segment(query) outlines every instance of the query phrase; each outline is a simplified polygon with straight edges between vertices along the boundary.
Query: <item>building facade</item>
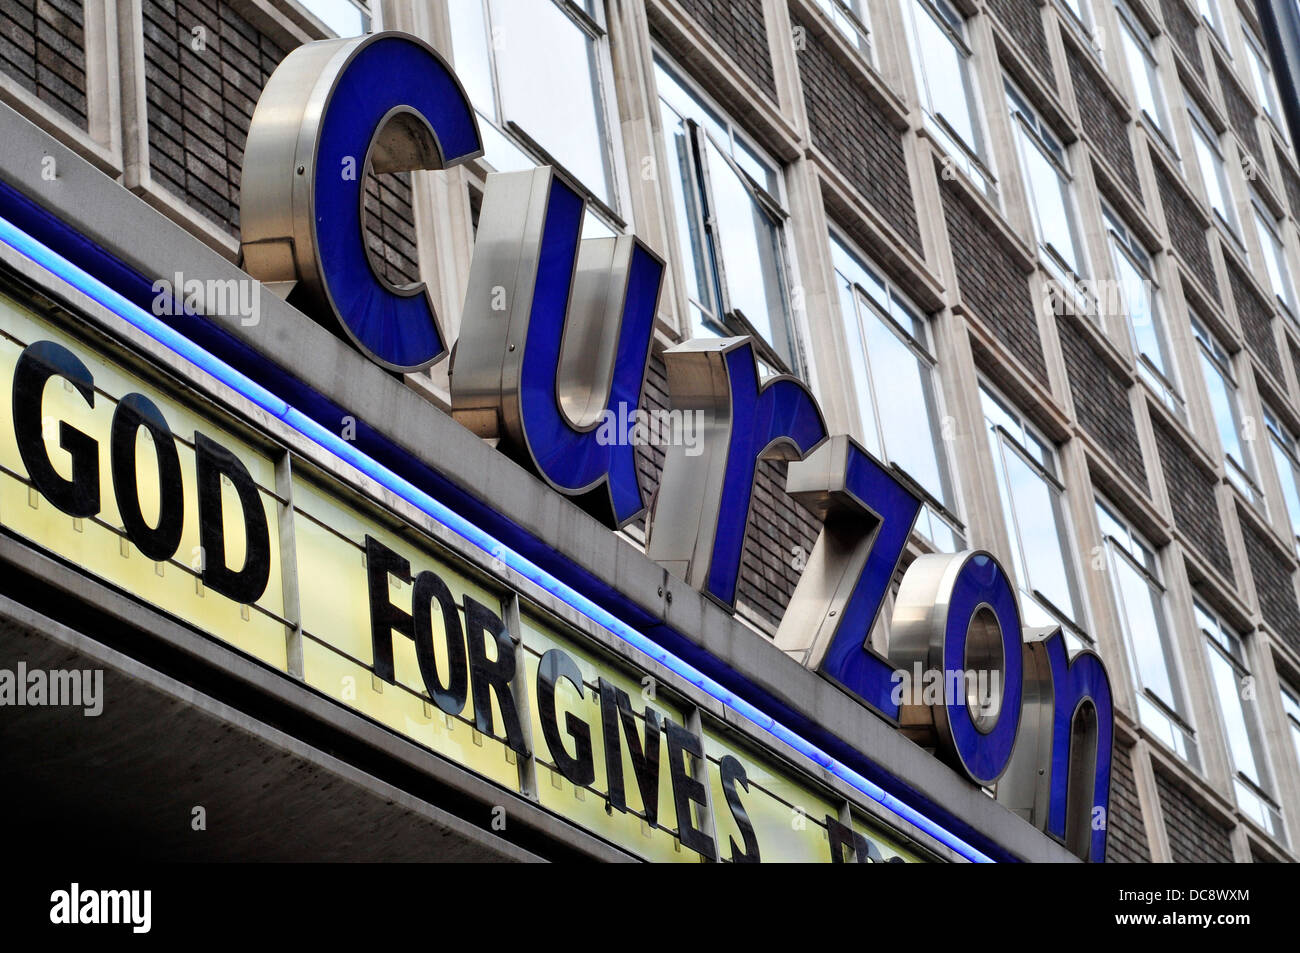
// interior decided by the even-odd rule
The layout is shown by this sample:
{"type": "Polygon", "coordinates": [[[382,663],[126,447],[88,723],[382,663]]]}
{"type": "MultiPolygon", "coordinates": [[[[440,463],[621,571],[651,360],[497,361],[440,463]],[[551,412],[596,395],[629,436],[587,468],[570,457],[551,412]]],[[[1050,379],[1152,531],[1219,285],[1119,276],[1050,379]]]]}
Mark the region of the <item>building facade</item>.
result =
{"type": "MultiPolygon", "coordinates": [[[[439,0],[415,3],[305,0],[40,0],[0,10],[0,99],[13,115],[66,148],[238,269],[243,148],[260,91],[287,53],[308,40],[396,29],[421,37],[452,62],[477,112],[486,155],[447,172],[366,174],[366,232],[373,266],[395,285],[424,281],[455,340],[488,173],[557,165],[588,194],[584,238],[633,232],[667,261],[645,409],[669,410],[664,349],[689,338],[751,334],[764,367],[801,378],[819,399],[831,432],[849,433],[925,497],[903,567],[922,554],[985,548],[1014,573],[1026,626],[1061,626],[1071,647],[1095,649],[1109,668],[1116,718],[1107,853],[1108,861],[1294,861],[1300,819],[1300,313],[1300,169],[1254,5],[1223,0],[439,0]]],[[[821,526],[784,492],[785,462],[763,461],[747,530],[733,626],[737,637],[773,640],[821,526]]],[[[1010,823],[901,749],[888,769],[925,775],[912,781],[961,826],[1010,823]]],[[[458,827],[467,855],[552,854],[566,837],[537,819],[531,839],[486,846],[458,827]]],[[[450,410],[447,362],[405,380],[405,395],[450,410]]],[[[665,462],[661,447],[640,450],[639,474],[652,495],[665,462]]],[[[847,791],[834,813],[851,826],[871,814],[847,791]]],[[[620,531],[617,546],[646,547],[644,520],[620,531]]],[[[903,842],[946,856],[943,846],[905,826],[903,842]]],[[[1053,860],[1048,847],[1027,840],[1013,855],[1053,860]]],[[[338,771],[371,771],[371,760],[343,753],[338,771]]],[[[373,768],[409,802],[420,788],[373,768]]],[[[892,596],[871,639],[885,651],[892,596]]],[[[457,826],[402,801],[424,824],[457,826]]],[[[342,818],[312,836],[346,836],[342,818]]],[[[563,850],[598,852],[584,840],[563,850]]]]}

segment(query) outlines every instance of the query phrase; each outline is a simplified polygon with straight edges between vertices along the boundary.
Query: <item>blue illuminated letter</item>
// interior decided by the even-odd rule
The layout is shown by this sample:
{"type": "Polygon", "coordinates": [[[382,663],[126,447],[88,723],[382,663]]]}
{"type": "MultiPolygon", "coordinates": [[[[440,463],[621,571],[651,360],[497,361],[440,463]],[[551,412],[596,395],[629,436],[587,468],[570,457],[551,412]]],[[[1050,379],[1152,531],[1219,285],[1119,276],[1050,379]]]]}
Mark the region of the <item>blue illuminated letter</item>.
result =
{"type": "Polygon", "coordinates": [[[282,290],[294,284],[311,314],[350,338],[368,357],[389,369],[408,372],[425,368],[446,355],[447,345],[429,293],[422,282],[397,288],[375,272],[363,233],[362,216],[366,171],[389,172],[444,168],[483,154],[474,110],[452,71],[432,48],[412,36],[384,32],[359,38],[309,43],[294,50],[276,69],[258,102],[247,138],[240,208],[245,270],[282,290]]]}
{"type": "Polygon", "coordinates": [[[892,620],[890,658],[903,674],[918,671],[938,681],[943,693],[939,700],[905,696],[899,717],[914,737],[930,728],[944,756],[977,784],[991,785],[1004,773],[1012,756],[1021,717],[1023,682],[1020,617],[1014,589],[1005,571],[991,554],[975,550],[956,554],[918,556],[902,579],[892,620]],[[980,684],[991,687],[995,672],[999,690],[980,697],[971,688],[980,684]]]}
{"type": "Polygon", "coordinates": [[[823,530],[802,573],[776,636],[777,646],[896,721],[900,706],[893,696],[893,665],[872,650],[868,640],[921,507],[921,501],[853,439],[839,434],[820,446],[802,461],[790,463],[786,491],[823,520],[823,530]]]}
{"type": "Polygon", "coordinates": [[[451,378],[453,416],[481,437],[499,439],[498,447],[609,525],[620,527],[643,513],[644,501],[637,476],[634,434],[651,343],[664,263],[634,236],[580,240],[586,199],[550,167],[528,171],[489,175],[451,378]]]}
{"type": "Polygon", "coordinates": [[[670,445],[649,527],[647,555],[725,605],[734,605],[743,545],[758,461],[765,458],[802,459],[828,436],[816,401],[799,380],[784,375],[759,383],[755,353],[749,338],[693,339],[665,351],[672,411],[699,412],[704,438],[697,446],[670,445]]]}

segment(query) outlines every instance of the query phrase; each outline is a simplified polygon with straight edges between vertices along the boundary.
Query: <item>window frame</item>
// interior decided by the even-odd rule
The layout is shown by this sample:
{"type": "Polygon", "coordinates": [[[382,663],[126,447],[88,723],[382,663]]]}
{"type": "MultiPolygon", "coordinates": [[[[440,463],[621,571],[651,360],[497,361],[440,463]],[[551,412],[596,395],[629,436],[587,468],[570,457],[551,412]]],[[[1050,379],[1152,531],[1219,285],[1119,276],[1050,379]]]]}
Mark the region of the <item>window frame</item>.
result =
{"type": "MultiPolygon", "coordinates": [[[[690,138],[690,185],[695,200],[685,213],[693,218],[694,234],[700,235],[707,245],[695,267],[705,264],[711,302],[697,302],[696,290],[682,281],[687,307],[680,329],[688,339],[697,335],[692,312],[701,311],[703,321],[713,321],[720,336],[749,334],[761,361],[780,373],[787,373],[805,380],[810,376],[802,336],[791,297],[791,289],[797,286],[797,267],[787,226],[791,217],[785,205],[785,167],[743,131],[735,121],[677,65],[666,51],[654,48],[654,73],[661,71],[712,121],[705,125],[692,116],[686,116],[654,86],[655,108],[661,116],[665,107],[676,115],[690,138]],[[772,220],[781,267],[777,279],[780,285],[783,323],[790,343],[789,359],[781,355],[774,344],[761,335],[742,312],[732,308],[721,235],[706,208],[712,208],[713,178],[707,147],[711,143],[763,212],[772,220]],[[773,195],[767,184],[757,182],[734,156],[737,147],[766,172],[780,194],[773,195]],[[726,133],[727,143],[717,143],[712,125],[726,133]]],[[[669,141],[672,131],[661,128],[663,154],[670,159],[676,158],[669,141]]],[[[693,235],[677,236],[677,253],[684,256],[683,240],[693,246],[693,235]]],[[[680,181],[678,163],[670,160],[665,167],[680,181]]],[[[669,215],[676,230],[677,209],[669,215]]],[[[675,192],[666,201],[676,204],[675,192]]],[[[693,261],[698,249],[690,248],[693,261]]],[[[684,270],[674,276],[685,278],[684,270]]],[[[673,266],[682,269],[681,261],[673,266]]]]}
{"type": "MultiPolygon", "coordinates": [[[[1232,358],[1217,337],[1198,316],[1192,313],[1190,319],[1193,335],[1203,359],[1201,366],[1204,374],[1206,360],[1217,370],[1227,398],[1237,434],[1236,442],[1245,460],[1236,460],[1226,446],[1211,404],[1211,410],[1216,438],[1219,442],[1226,471],[1231,482],[1258,509],[1266,511],[1266,502],[1259,483],[1258,464],[1248,442],[1241,435],[1244,411],[1240,386],[1232,365],[1232,358]]],[[[1208,392],[1211,385],[1207,378],[1204,382],[1208,392]]]]}
{"type": "Polygon", "coordinates": [[[869,65],[875,68],[877,64],[874,33],[871,22],[870,11],[866,0],[812,0],[813,5],[817,7],[846,41],[860,53],[869,65]]]}
{"type": "Polygon", "coordinates": [[[938,139],[943,150],[995,205],[1000,203],[999,182],[995,171],[991,138],[985,122],[983,98],[979,91],[977,74],[973,67],[974,51],[966,36],[968,18],[948,0],[902,0],[903,28],[923,120],[929,133],[938,139]],[[934,98],[930,91],[930,79],[919,54],[921,43],[915,18],[922,13],[930,17],[939,30],[949,39],[961,64],[961,78],[972,134],[979,141],[968,144],[947,119],[933,108],[934,98]]]}
{"type": "Polygon", "coordinates": [[[1074,176],[1069,164],[1068,149],[1011,79],[1004,75],[1005,98],[1014,133],[1018,129],[1020,134],[1015,136],[1015,146],[1037,246],[1049,268],[1071,293],[1077,294],[1080,285],[1092,270],[1074,176]],[[1026,172],[1027,164],[1023,149],[1030,145],[1037,149],[1044,160],[1055,170],[1062,193],[1062,204],[1066,212],[1067,224],[1077,261],[1071,265],[1053,243],[1045,240],[1038,201],[1031,179],[1026,172]]]}
{"type": "Polygon", "coordinates": [[[1296,291],[1288,261],[1286,245],[1280,228],[1284,227],[1254,189],[1251,189],[1251,204],[1256,231],[1265,259],[1265,270],[1269,278],[1268,285],[1281,312],[1294,326],[1297,322],[1296,291]],[[1283,290],[1277,289],[1273,270],[1269,266],[1269,260],[1277,270],[1277,278],[1283,283],[1283,290]]]}
{"type": "MultiPolygon", "coordinates": [[[[588,221],[593,213],[611,234],[623,232],[631,225],[631,205],[622,140],[618,132],[621,120],[603,0],[596,0],[591,9],[575,0],[531,0],[548,3],[569,20],[592,45],[594,53],[593,94],[598,110],[597,122],[604,132],[597,136],[609,192],[608,197],[597,194],[592,187],[534,137],[525,127],[507,114],[496,46],[490,39],[495,32],[492,9],[495,0],[461,0],[465,3],[478,3],[487,35],[484,39],[492,97],[493,116],[486,116],[476,104],[472,104],[480,124],[485,124],[510,147],[533,164],[554,166],[579,188],[588,201],[588,221]]],[[[486,154],[480,161],[490,170],[497,171],[486,154]]],[[[451,52],[455,55],[454,39],[451,52]]]]}
{"type": "Polygon", "coordinates": [[[1169,738],[1161,736],[1157,739],[1194,769],[1200,770],[1200,740],[1192,720],[1187,672],[1178,651],[1168,598],[1168,590],[1163,581],[1161,560],[1156,548],[1123,517],[1116,506],[1099,493],[1094,493],[1094,501],[1104,551],[1110,576],[1108,583],[1112,603],[1120,617],[1121,631],[1137,697],[1138,719],[1149,732],[1157,733],[1168,727],[1169,738]],[[1145,684],[1128,605],[1117,579],[1119,572],[1117,560],[1121,560],[1132,569],[1156,596],[1157,609],[1155,615],[1160,652],[1174,699],[1166,699],[1145,684]],[[1127,541],[1119,540],[1107,532],[1107,520],[1126,533],[1127,541]],[[1139,560],[1133,550],[1134,546],[1149,555],[1149,560],[1139,560]],[[1164,724],[1147,721],[1153,717],[1163,718],[1164,724]]]}
{"type": "MultiPolygon", "coordinates": [[[[882,463],[905,476],[909,485],[921,495],[925,504],[916,529],[933,548],[940,549],[933,528],[927,533],[919,528],[922,520],[936,521],[948,531],[955,551],[964,545],[968,529],[960,515],[960,492],[952,459],[941,432],[946,409],[941,378],[938,373],[939,362],[928,340],[921,340],[892,314],[895,307],[907,313],[928,339],[932,334],[931,318],[899,289],[868,256],[862,254],[851,240],[832,224],[827,238],[881,287],[889,302],[888,308],[873,295],[869,289],[842,272],[834,263],[835,253],[831,254],[836,283],[836,306],[840,312],[841,328],[856,330],[866,378],[862,383],[854,381],[854,387],[867,386],[873,420],[864,420],[860,400],[855,393],[855,414],[864,437],[868,427],[874,428],[882,463]],[[882,401],[877,391],[864,320],[875,319],[901,342],[924,369],[924,385],[934,406],[936,419],[926,419],[934,445],[936,464],[943,492],[949,497],[948,501],[937,497],[932,489],[894,460],[889,450],[881,414],[882,401]],[[855,309],[854,315],[843,314],[841,284],[848,287],[855,309]]],[[[856,342],[847,341],[847,346],[854,347],[856,342]]]]}
{"type": "Polygon", "coordinates": [[[1224,715],[1221,693],[1212,672],[1210,678],[1212,703],[1218,719],[1218,729],[1227,754],[1234,799],[1238,808],[1274,838],[1282,841],[1285,837],[1279,800],[1275,794],[1276,772],[1272,764],[1261,712],[1257,700],[1244,698],[1239,688],[1245,680],[1254,680],[1245,636],[1224,621],[1221,615],[1209,606],[1203,598],[1193,596],[1193,610],[1196,624],[1207,654],[1207,664],[1212,670],[1215,654],[1232,669],[1237,687],[1236,699],[1247,733],[1247,741],[1259,778],[1252,778],[1238,766],[1224,715]],[[1242,800],[1243,788],[1246,796],[1264,802],[1264,806],[1271,809],[1271,822],[1254,815],[1242,800]],[[1211,632],[1205,626],[1206,621],[1214,623],[1215,631],[1211,632]]]}
{"type": "Polygon", "coordinates": [[[1113,207],[1102,201],[1102,218],[1112,253],[1112,265],[1118,278],[1119,267],[1113,256],[1122,255],[1142,277],[1150,289],[1147,305],[1163,368],[1156,366],[1140,345],[1133,321],[1131,302],[1125,301],[1125,321],[1140,376],[1161,401],[1182,420],[1186,414],[1186,402],[1180,387],[1178,370],[1165,319],[1161,289],[1151,255],[1113,207]]]}
{"type": "Polygon", "coordinates": [[[1174,159],[1178,160],[1178,151],[1173,141],[1172,114],[1162,81],[1161,67],[1149,34],[1126,0],[1113,0],[1121,33],[1130,38],[1143,60],[1143,64],[1133,64],[1121,36],[1122,54],[1131,83],[1135,85],[1135,97],[1137,92],[1135,75],[1140,68],[1144,69],[1147,87],[1153,99],[1157,115],[1151,115],[1143,105],[1135,100],[1134,104],[1142,115],[1150,120],[1144,124],[1153,131],[1157,140],[1174,159]]]}
{"type": "Polygon", "coordinates": [[[334,31],[334,27],[315,9],[313,0],[280,0],[292,4],[309,15],[332,32],[326,35],[333,38],[351,38],[383,30],[382,3],[377,0],[336,0],[358,10],[363,19],[364,26],[359,32],[342,34],[334,31]]]}
{"type": "Polygon", "coordinates": [[[1223,150],[1222,135],[1216,132],[1198,105],[1192,99],[1184,90],[1185,105],[1190,121],[1191,132],[1194,137],[1194,150],[1201,177],[1201,184],[1214,218],[1222,224],[1236,246],[1241,250],[1245,250],[1244,233],[1236,207],[1228,171],[1228,164],[1223,150]],[[1223,211],[1216,207],[1209,185],[1209,175],[1212,175],[1225,207],[1223,211]],[[1204,169],[1204,157],[1201,149],[1195,147],[1202,144],[1212,153],[1215,163],[1213,170],[1204,169]]]}
{"type": "Polygon", "coordinates": [[[1292,148],[1290,132],[1282,110],[1281,97],[1272,66],[1262,41],[1256,37],[1250,25],[1243,18],[1241,25],[1247,56],[1247,71],[1251,76],[1253,88],[1258,99],[1260,108],[1288,150],[1292,148]]]}
{"type": "Polygon", "coordinates": [[[1264,405],[1262,409],[1271,449],[1270,458],[1282,489],[1283,511],[1286,515],[1296,551],[1300,555],[1300,443],[1292,432],[1268,406],[1264,405]],[[1289,501],[1286,489],[1289,481],[1296,501],[1294,505],[1289,501]],[[1279,463],[1278,453],[1284,457],[1288,466],[1289,473],[1283,471],[1279,463]]]}
{"type": "MultiPolygon", "coordinates": [[[[1033,587],[1031,578],[1017,579],[1022,618],[1025,614],[1023,603],[1025,597],[1031,598],[1043,612],[1061,626],[1073,648],[1094,648],[1095,640],[1090,634],[1088,605],[1084,597],[1077,559],[1078,545],[1068,503],[1068,489],[1054,470],[1060,447],[1039,432],[990,380],[981,374],[979,380],[982,420],[989,441],[996,439],[996,456],[993,461],[998,487],[999,506],[1003,511],[1003,523],[1016,557],[1013,561],[1018,577],[1022,567],[1029,567],[1015,507],[1008,513],[1003,503],[1003,495],[1011,499],[1010,487],[1003,480],[1008,471],[1005,454],[1009,451],[1018,457],[1046,486],[1052,494],[1053,513],[1066,584],[1079,619],[1072,619],[1064,607],[1058,606],[1045,594],[1033,587]],[[1004,415],[1016,423],[1021,431],[1019,436],[1008,431],[1000,422],[991,422],[984,401],[990,399],[1004,415]],[[1024,444],[1027,440],[1037,446],[1044,459],[1040,459],[1024,444]]],[[[989,452],[995,453],[995,445],[990,441],[989,452]]]]}

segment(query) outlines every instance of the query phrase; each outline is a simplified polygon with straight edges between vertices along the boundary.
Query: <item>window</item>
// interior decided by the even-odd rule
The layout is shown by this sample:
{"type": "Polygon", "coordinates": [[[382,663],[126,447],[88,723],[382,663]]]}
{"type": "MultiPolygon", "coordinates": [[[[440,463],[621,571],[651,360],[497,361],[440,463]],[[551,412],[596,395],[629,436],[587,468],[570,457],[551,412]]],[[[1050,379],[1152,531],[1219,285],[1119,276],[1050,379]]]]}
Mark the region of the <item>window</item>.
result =
{"type": "Polygon", "coordinates": [[[903,0],[907,35],[917,88],[927,127],[962,170],[991,198],[995,193],[995,183],[988,164],[988,154],[980,123],[979,102],[970,65],[971,51],[967,44],[965,19],[945,0],[903,0]]]}
{"type": "Polygon", "coordinates": [[[1046,124],[1008,80],[1006,84],[1007,99],[1016,136],[1017,147],[1038,242],[1052,268],[1070,288],[1087,272],[1078,231],[1072,184],[1064,147],[1046,124]]]}
{"type": "Polygon", "coordinates": [[[1160,307],[1159,287],[1155,280],[1150,259],[1144,247],[1109,207],[1103,207],[1103,214],[1108,230],[1119,292],[1122,297],[1132,343],[1142,377],[1167,406],[1181,417],[1184,411],[1183,402],[1176,388],[1166,331],[1160,307]]]}
{"type": "Polygon", "coordinates": [[[1234,238],[1240,243],[1240,234],[1237,223],[1237,217],[1233,208],[1225,161],[1219,145],[1219,138],[1195,104],[1188,97],[1186,105],[1191,121],[1191,129],[1202,180],[1210,206],[1234,238]]]}
{"type": "Polygon", "coordinates": [[[1300,693],[1284,685],[1282,689],[1282,698],[1284,710],[1287,720],[1292,742],[1296,752],[1297,761],[1300,762],[1300,693]]]}
{"type": "Polygon", "coordinates": [[[1091,37],[1094,31],[1095,25],[1092,12],[1088,0],[1060,0],[1061,5],[1068,14],[1075,27],[1082,31],[1084,35],[1091,37]]]}
{"type": "Polygon", "coordinates": [[[915,527],[938,551],[955,552],[962,547],[960,524],[950,515],[955,509],[954,493],[942,432],[942,416],[934,373],[935,361],[928,346],[928,324],[914,307],[832,233],[831,248],[860,421],[859,438],[875,456],[905,472],[930,496],[915,527]]]}
{"type": "Polygon", "coordinates": [[[1231,58],[1231,54],[1226,45],[1223,17],[1219,5],[1219,0],[1195,0],[1196,6],[1200,13],[1202,18],[1219,40],[1222,48],[1231,58]]]}
{"type": "Polygon", "coordinates": [[[1287,125],[1281,109],[1278,89],[1262,44],[1247,27],[1243,26],[1247,64],[1256,96],[1263,109],[1285,141],[1289,141],[1287,134],[1287,125]]]}
{"type": "Polygon", "coordinates": [[[874,64],[874,57],[871,41],[870,23],[866,0],[815,0],[816,4],[825,12],[835,26],[866,59],[874,64]]]}
{"type": "Polygon", "coordinates": [[[1197,623],[1205,637],[1210,672],[1231,764],[1238,807],[1274,837],[1281,837],[1282,829],[1278,808],[1271,795],[1266,753],[1253,692],[1253,684],[1241,637],[1233,631],[1211,610],[1198,600],[1195,604],[1197,623]]]}
{"type": "Polygon", "coordinates": [[[732,124],[689,89],[663,61],[657,61],[656,75],[675,216],[692,329],[695,336],[752,334],[765,363],[778,369],[801,373],[787,292],[783,226],[786,215],[779,198],[782,179],[775,164],[746,142],[732,124]]]}
{"type": "Polygon", "coordinates": [[[620,207],[614,155],[617,125],[603,24],[603,3],[578,4],[561,0],[463,0],[449,5],[456,71],[479,114],[488,163],[498,171],[512,171],[546,163],[564,168],[614,217],[620,207]]]}
{"type": "Polygon", "coordinates": [[[1270,285],[1278,301],[1283,307],[1283,312],[1294,320],[1296,313],[1295,296],[1278,221],[1257,196],[1252,195],[1253,212],[1257,234],[1262,250],[1270,285]]]}
{"type": "Polygon", "coordinates": [[[1148,34],[1126,3],[1121,2],[1116,4],[1120,25],[1121,41],[1137,105],[1165,145],[1169,145],[1171,128],[1159,77],[1159,68],[1148,34]]]}
{"type": "Polygon", "coordinates": [[[361,35],[371,31],[372,25],[367,3],[362,0],[298,0],[299,4],[319,20],[337,37],[352,37],[361,35]]]}
{"type": "Polygon", "coordinates": [[[1209,395],[1213,417],[1223,450],[1228,477],[1239,490],[1258,507],[1264,504],[1254,478],[1253,464],[1242,437],[1242,418],[1238,388],[1231,370],[1231,359],[1215,337],[1193,316],[1192,327],[1198,343],[1203,373],[1209,395]]]}
{"type": "Polygon", "coordinates": [[[1152,547],[1119,516],[1114,508],[1098,497],[1096,504],[1099,523],[1105,548],[1112,592],[1121,620],[1125,644],[1137,684],[1138,714],[1143,725],[1194,768],[1199,762],[1194,731],[1190,725],[1186,693],[1180,677],[1180,667],[1166,616],[1165,597],[1158,561],[1152,547]]]}
{"type": "Polygon", "coordinates": [[[1298,552],[1300,552],[1300,454],[1295,435],[1265,406],[1264,415],[1269,435],[1273,459],[1282,489],[1283,497],[1298,552]]]}
{"type": "Polygon", "coordinates": [[[1021,592],[1021,612],[1025,626],[1063,625],[1070,649],[1082,648],[1081,613],[1073,551],[1064,503],[1064,488],[1057,475],[1055,448],[1033,431],[1017,414],[985,385],[981,386],[981,396],[985,421],[997,477],[1004,520],[1011,543],[1014,565],[1021,592]]]}

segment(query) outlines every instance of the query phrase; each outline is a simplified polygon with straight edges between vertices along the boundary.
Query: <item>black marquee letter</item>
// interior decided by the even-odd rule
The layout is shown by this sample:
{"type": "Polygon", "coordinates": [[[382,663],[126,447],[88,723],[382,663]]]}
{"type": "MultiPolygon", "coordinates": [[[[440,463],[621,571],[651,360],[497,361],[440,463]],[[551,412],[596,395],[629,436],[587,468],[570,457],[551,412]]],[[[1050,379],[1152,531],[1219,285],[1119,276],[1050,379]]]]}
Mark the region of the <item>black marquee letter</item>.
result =
{"type": "Polygon", "coordinates": [[[200,539],[203,561],[202,578],[205,585],[239,603],[251,604],[261,597],[269,580],[270,546],[268,526],[257,487],[248,471],[233,453],[196,431],[194,436],[198,490],[198,508],[200,539]],[[242,512],[246,544],[244,566],[236,572],[226,565],[221,478],[223,474],[231,481],[238,495],[242,512]]]}
{"type": "Polygon", "coordinates": [[[18,357],[13,376],[12,409],[16,441],[21,458],[36,489],[58,509],[74,517],[83,518],[95,516],[100,510],[98,442],[62,420],[59,425],[59,444],[72,458],[72,479],[66,481],[54,468],[45,449],[42,410],[44,388],[50,378],[57,376],[67,380],[93,409],[95,400],[92,375],[83,362],[64,346],[50,341],[38,341],[26,347],[18,357]]]}
{"type": "Polygon", "coordinates": [[[156,561],[165,561],[175,554],[182,536],[184,506],[181,468],[174,438],[159,408],[145,395],[133,393],[122,398],[113,416],[110,439],[112,481],[117,506],[128,537],[145,556],[156,561]],[[157,527],[150,527],[140,510],[136,460],[137,432],[142,426],[151,434],[157,460],[160,505],[157,527]]]}
{"type": "Polygon", "coordinates": [[[689,774],[683,754],[689,753],[697,760],[703,761],[703,748],[700,738],[686,728],[667,718],[665,722],[671,783],[678,823],[678,835],[682,845],[710,859],[716,859],[714,839],[694,825],[691,804],[697,804],[702,809],[707,810],[706,792],[703,783],[689,774]]]}
{"type": "Polygon", "coordinates": [[[378,677],[391,684],[395,684],[395,670],[391,631],[396,631],[410,638],[415,637],[412,617],[391,603],[388,576],[392,574],[404,582],[411,582],[409,562],[367,534],[365,538],[365,548],[372,640],[372,669],[378,677]]]}
{"type": "Polygon", "coordinates": [[[743,853],[732,837],[728,838],[731,850],[731,862],[736,863],[760,863],[760,852],[755,830],[741,800],[737,784],[747,793],[749,789],[749,784],[743,764],[732,755],[725,755],[720,762],[721,782],[727,803],[744,842],[743,853]]]}
{"type": "Polygon", "coordinates": [[[451,715],[458,715],[464,708],[468,695],[468,683],[469,675],[464,638],[454,597],[443,580],[432,571],[422,571],[415,578],[412,599],[412,613],[414,620],[414,637],[417,660],[426,690],[440,710],[451,715]],[[448,661],[448,684],[444,687],[440,681],[433,644],[432,607],[435,600],[439,606],[448,661]]]}
{"type": "Polygon", "coordinates": [[[464,602],[476,728],[482,733],[494,735],[494,727],[490,692],[495,692],[503,719],[508,747],[524,757],[528,753],[510,683],[515,674],[516,662],[514,644],[501,619],[489,609],[466,595],[464,602]],[[496,660],[487,659],[486,640],[489,636],[496,644],[496,660]]]}
{"type": "Polygon", "coordinates": [[[627,694],[601,677],[598,684],[600,698],[607,778],[608,799],[610,806],[624,813],[628,811],[624,790],[619,724],[621,722],[645,812],[645,820],[651,828],[657,827],[659,783],[659,753],[661,726],[659,713],[648,705],[645,712],[645,737],[644,750],[638,738],[636,720],[627,694]]]}
{"type": "Polygon", "coordinates": [[[581,672],[572,658],[559,649],[550,649],[542,657],[539,663],[536,688],[538,710],[544,738],[554,762],[562,775],[576,785],[590,785],[595,779],[595,770],[590,726],[572,712],[566,712],[565,727],[576,746],[576,757],[571,757],[566,750],[559,728],[556,709],[556,691],[560,679],[567,679],[576,689],[580,698],[585,694],[581,672]]]}

